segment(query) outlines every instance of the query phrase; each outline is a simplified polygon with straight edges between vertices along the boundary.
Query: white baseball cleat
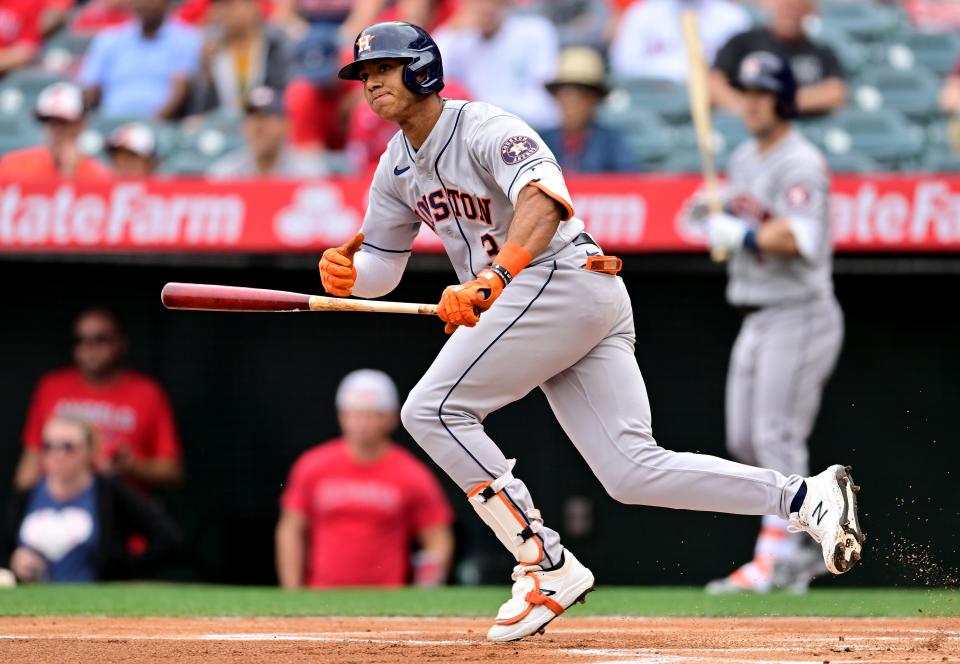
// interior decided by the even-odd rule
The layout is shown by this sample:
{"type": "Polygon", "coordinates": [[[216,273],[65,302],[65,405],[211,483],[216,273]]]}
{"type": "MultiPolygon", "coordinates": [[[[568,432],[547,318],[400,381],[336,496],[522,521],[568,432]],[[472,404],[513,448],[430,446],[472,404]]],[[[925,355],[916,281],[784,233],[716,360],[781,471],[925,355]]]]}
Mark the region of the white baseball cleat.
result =
{"type": "Polygon", "coordinates": [[[850,466],[833,465],[818,475],[806,479],[807,492],[799,511],[790,514],[790,532],[808,532],[821,546],[823,558],[828,570],[837,576],[848,571],[861,559],[862,544],[865,538],[860,528],[857,516],[856,495],[861,488],[853,483],[850,466]]]}
{"type": "Polygon", "coordinates": [[[585,595],[594,589],[594,577],[592,572],[576,559],[569,550],[564,550],[564,563],[560,568],[549,571],[542,571],[539,565],[526,566],[516,565],[512,577],[515,581],[512,590],[512,597],[499,608],[495,624],[488,631],[487,640],[497,642],[507,642],[521,639],[536,633],[543,633],[545,626],[575,603],[585,601],[585,595]]]}

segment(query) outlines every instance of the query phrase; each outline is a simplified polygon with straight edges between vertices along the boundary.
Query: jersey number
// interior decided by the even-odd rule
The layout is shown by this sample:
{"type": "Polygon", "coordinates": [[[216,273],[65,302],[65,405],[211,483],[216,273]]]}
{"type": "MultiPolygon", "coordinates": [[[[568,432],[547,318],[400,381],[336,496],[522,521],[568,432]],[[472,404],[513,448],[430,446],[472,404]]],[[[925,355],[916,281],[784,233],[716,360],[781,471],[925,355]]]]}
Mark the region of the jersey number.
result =
{"type": "Polygon", "coordinates": [[[488,255],[492,258],[496,256],[499,252],[499,246],[492,234],[488,233],[481,236],[481,241],[488,255]]]}

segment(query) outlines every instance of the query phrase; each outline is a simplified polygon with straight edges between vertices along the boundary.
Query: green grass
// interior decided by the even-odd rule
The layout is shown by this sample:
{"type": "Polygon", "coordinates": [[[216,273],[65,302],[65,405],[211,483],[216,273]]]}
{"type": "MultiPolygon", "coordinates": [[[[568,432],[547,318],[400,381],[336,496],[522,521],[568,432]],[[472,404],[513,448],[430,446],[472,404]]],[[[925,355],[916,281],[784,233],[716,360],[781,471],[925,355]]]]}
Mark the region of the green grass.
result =
{"type": "MultiPolygon", "coordinates": [[[[284,591],[274,588],[163,584],[102,584],[89,586],[27,586],[0,591],[0,616],[88,615],[123,616],[492,616],[509,591],[504,587],[382,590],[284,591]]],[[[764,596],[706,596],[700,588],[660,588],[604,587],[589,596],[588,604],[574,608],[570,615],[687,616],[960,616],[960,602],[956,591],[912,589],[816,589],[801,597],[775,593],[764,596]]]]}

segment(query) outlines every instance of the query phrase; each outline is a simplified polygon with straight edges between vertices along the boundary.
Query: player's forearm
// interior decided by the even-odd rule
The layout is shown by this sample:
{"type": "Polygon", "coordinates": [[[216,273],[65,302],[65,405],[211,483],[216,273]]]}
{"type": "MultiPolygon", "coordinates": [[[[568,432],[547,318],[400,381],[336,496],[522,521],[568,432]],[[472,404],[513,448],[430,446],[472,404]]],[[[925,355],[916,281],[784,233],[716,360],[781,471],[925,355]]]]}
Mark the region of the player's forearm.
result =
{"type": "Polygon", "coordinates": [[[524,248],[534,258],[545,250],[554,236],[562,217],[560,204],[536,187],[529,185],[522,189],[517,199],[513,218],[507,240],[524,248]]]}
{"type": "Polygon", "coordinates": [[[276,534],[276,558],[277,574],[281,587],[288,589],[302,588],[304,581],[304,565],[306,549],[305,534],[300,524],[284,515],[277,527],[276,534]]]}
{"type": "Polygon", "coordinates": [[[793,232],[788,222],[783,219],[776,219],[762,225],[757,232],[756,237],[757,247],[761,253],[775,256],[788,257],[794,257],[799,255],[799,248],[793,232]]]}
{"type": "Polygon", "coordinates": [[[800,112],[805,113],[827,112],[838,108],[844,105],[846,101],[847,89],[845,82],[837,78],[830,78],[816,84],[801,87],[797,93],[797,106],[800,112]]]}
{"type": "Polygon", "coordinates": [[[354,255],[354,265],[357,276],[351,294],[357,297],[366,298],[372,298],[384,296],[394,290],[400,281],[409,257],[409,253],[395,254],[389,257],[383,256],[373,251],[360,251],[354,255]]]}
{"type": "Polygon", "coordinates": [[[734,112],[739,112],[742,102],[742,95],[730,85],[724,73],[714,69],[709,72],[708,80],[709,96],[715,108],[734,112]]]}

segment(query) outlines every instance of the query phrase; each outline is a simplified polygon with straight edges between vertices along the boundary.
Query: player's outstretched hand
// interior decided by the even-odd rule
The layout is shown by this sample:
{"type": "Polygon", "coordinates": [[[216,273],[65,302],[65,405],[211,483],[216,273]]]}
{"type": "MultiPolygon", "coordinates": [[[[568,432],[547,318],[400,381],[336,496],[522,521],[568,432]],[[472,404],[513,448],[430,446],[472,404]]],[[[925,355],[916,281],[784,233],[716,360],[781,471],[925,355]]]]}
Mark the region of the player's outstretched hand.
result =
{"type": "Polygon", "coordinates": [[[459,325],[474,327],[479,320],[480,314],[488,309],[502,292],[504,285],[500,277],[490,270],[484,270],[477,274],[478,278],[460,285],[449,286],[443,291],[438,308],[438,316],[446,322],[445,333],[452,334],[459,325]]]}
{"type": "Polygon", "coordinates": [[[356,270],[353,264],[353,256],[359,250],[364,238],[363,233],[358,233],[349,242],[339,247],[327,249],[322,255],[319,265],[319,270],[323,287],[327,293],[336,296],[345,297],[350,295],[356,279],[356,270]]]}
{"type": "Polygon", "coordinates": [[[707,220],[707,231],[710,248],[716,250],[720,250],[731,253],[739,250],[743,247],[745,238],[749,228],[748,223],[737,217],[724,213],[716,213],[709,216],[707,220]]]}

